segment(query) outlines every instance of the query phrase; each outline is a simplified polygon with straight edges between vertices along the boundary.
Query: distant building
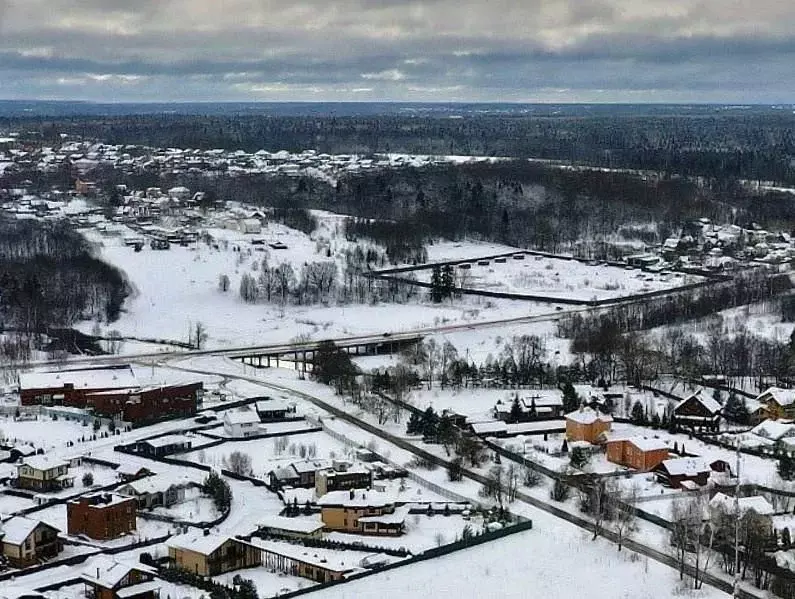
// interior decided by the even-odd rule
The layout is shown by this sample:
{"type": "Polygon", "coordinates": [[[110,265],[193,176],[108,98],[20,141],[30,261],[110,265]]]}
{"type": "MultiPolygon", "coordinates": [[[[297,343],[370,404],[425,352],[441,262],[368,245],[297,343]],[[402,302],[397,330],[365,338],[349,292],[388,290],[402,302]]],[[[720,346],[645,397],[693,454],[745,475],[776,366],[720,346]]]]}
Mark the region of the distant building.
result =
{"type": "Polygon", "coordinates": [[[563,414],[563,408],[562,393],[557,390],[551,390],[547,392],[536,392],[525,397],[517,398],[516,402],[512,399],[505,401],[499,399],[493,410],[494,418],[508,423],[525,422],[537,420],[560,418],[563,414]]]}
{"type": "Polygon", "coordinates": [[[660,439],[640,437],[634,437],[626,439],[611,439],[606,442],[606,453],[608,461],[637,470],[644,472],[651,471],[670,456],[667,444],[660,439]]]}
{"type": "Polygon", "coordinates": [[[301,460],[286,466],[278,468],[268,473],[268,484],[272,489],[276,490],[288,487],[315,488],[316,474],[319,471],[331,468],[334,463],[330,460],[301,460]]]}
{"type": "Polygon", "coordinates": [[[566,437],[568,441],[583,441],[594,444],[601,443],[606,440],[606,435],[611,429],[613,419],[611,416],[603,414],[591,408],[584,407],[566,415],[566,437]]]}
{"type": "Polygon", "coordinates": [[[175,481],[172,476],[160,475],[130,482],[117,488],[116,492],[124,496],[134,498],[137,503],[138,509],[151,509],[157,507],[163,507],[168,508],[174,505],[185,501],[187,490],[197,484],[190,480],[183,480],[175,481]]]}
{"type": "Polygon", "coordinates": [[[82,572],[80,578],[85,586],[85,599],[158,599],[161,585],[156,579],[152,569],[139,563],[134,564],[118,561],[105,556],[101,556],[92,559],[88,568],[82,572]]]}
{"type": "Polygon", "coordinates": [[[247,218],[239,221],[239,228],[242,233],[247,234],[257,234],[261,233],[262,229],[262,224],[260,220],[255,218],[247,218]]]}
{"type": "Polygon", "coordinates": [[[130,533],[136,530],[136,499],[112,493],[97,493],[80,497],[67,502],[67,532],[71,535],[84,535],[97,540],[111,540],[130,533]]]}
{"type": "Polygon", "coordinates": [[[41,560],[54,557],[63,550],[62,543],[58,536],[58,529],[41,521],[19,516],[15,516],[0,525],[0,542],[2,546],[2,553],[13,567],[20,568],[31,566],[41,560]]]}
{"type": "Polygon", "coordinates": [[[20,377],[20,398],[22,405],[60,405],[90,410],[98,416],[116,419],[136,424],[147,424],[169,418],[188,417],[195,414],[203,393],[203,383],[199,382],[186,384],[150,386],[140,385],[130,365],[36,373],[23,373],[20,377]]]}
{"type": "Polygon", "coordinates": [[[17,468],[16,486],[26,489],[48,492],[57,491],[74,485],[74,477],[69,475],[69,462],[56,459],[51,459],[42,455],[34,455],[24,460],[17,468]]]}
{"type": "Polygon", "coordinates": [[[404,532],[406,518],[409,512],[409,507],[396,507],[394,502],[385,493],[362,489],[352,489],[348,491],[334,491],[319,498],[317,502],[321,509],[321,516],[326,530],[350,533],[386,536],[398,536],[404,532]]]}

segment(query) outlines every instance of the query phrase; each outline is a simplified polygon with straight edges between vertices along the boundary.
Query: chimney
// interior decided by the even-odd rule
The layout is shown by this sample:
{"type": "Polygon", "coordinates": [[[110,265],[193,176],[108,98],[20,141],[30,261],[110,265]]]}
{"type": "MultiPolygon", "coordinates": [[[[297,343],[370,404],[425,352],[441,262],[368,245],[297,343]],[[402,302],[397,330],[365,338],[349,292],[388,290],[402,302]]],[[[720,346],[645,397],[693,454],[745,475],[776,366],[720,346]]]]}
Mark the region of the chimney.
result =
{"type": "Polygon", "coordinates": [[[97,567],[96,572],[96,577],[98,581],[100,577],[100,569],[101,568],[97,567]]]}
{"type": "Polygon", "coordinates": [[[353,489],[351,489],[349,495],[350,495],[350,499],[353,500],[355,497],[355,490],[353,489]]]}
{"type": "Polygon", "coordinates": [[[210,534],[210,530],[205,528],[203,531],[203,535],[205,536],[209,536],[210,534]]]}

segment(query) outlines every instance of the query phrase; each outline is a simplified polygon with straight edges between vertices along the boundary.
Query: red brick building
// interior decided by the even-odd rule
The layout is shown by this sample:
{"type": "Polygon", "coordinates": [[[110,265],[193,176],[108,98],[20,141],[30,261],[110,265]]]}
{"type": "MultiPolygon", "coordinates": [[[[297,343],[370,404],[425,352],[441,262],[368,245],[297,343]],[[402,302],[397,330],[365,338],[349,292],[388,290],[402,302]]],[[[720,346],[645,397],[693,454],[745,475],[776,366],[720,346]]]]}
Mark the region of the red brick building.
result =
{"type": "Polygon", "coordinates": [[[116,418],[135,424],[145,424],[171,418],[195,416],[199,399],[203,392],[203,384],[199,382],[190,384],[116,390],[100,391],[86,395],[86,407],[92,410],[96,415],[111,418],[116,418]]]}
{"type": "Polygon", "coordinates": [[[669,450],[666,443],[660,439],[637,437],[626,439],[611,439],[606,442],[606,453],[608,461],[643,472],[651,471],[669,457],[669,450]]]}
{"type": "Polygon", "coordinates": [[[129,365],[114,366],[65,371],[24,373],[20,375],[20,397],[22,405],[61,405],[94,411],[97,416],[118,419],[135,424],[146,424],[170,418],[194,416],[203,393],[203,386],[201,382],[171,385],[142,385],[129,365]]]}
{"type": "Polygon", "coordinates": [[[137,501],[133,498],[107,493],[90,494],[67,502],[67,532],[71,535],[84,535],[97,540],[107,540],[114,539],[136,530],[136,517],[137,501]]]}

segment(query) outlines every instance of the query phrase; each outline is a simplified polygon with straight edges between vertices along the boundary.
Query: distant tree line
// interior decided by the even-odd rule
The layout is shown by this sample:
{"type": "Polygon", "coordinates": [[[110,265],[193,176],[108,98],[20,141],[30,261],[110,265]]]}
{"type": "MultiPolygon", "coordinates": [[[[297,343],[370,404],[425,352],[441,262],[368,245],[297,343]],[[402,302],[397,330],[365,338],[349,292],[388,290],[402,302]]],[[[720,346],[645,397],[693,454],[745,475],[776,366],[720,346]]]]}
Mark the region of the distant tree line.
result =
{"type": "Polygon", "coordinates": [[[0,324],[5,328],[12,328],[27,334],[43,333],[49,328],[69,327],[79,320],[101,320],[112,322],[118,318],[124,301],[131,290],[122,272],[97,258],[87,241],[67,224],[60,222],[53,223],[28,220],[18,221],[0,220],[0,324]]]}

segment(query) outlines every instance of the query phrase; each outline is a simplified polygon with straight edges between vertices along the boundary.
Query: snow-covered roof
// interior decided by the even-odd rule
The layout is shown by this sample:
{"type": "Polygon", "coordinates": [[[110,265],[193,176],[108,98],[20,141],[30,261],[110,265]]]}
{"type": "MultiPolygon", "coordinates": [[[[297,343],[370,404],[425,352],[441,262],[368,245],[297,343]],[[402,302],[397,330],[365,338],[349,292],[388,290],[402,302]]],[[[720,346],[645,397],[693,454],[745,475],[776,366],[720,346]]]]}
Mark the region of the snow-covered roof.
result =
{"type": "Polygon", "coordinates": [[[664,440],[657,438],[651,438],[639,436],[633,437],[614,437],[608,440],[608,442],[628,442],[633,444],[639,449],[643,451],[651,451],[663,449],[668,449],[668,445],[664,440]]]}
{"type": "Polygon", "coordinates": [[[320,548],[309,548],[298,545],[274,541],[264,540],[255,537],[249,542],[252,546],[262,549],[271,553],[279,555],[323,569],[345,573],[358,568],[359,564],[353,559],[348,558],[349,552],[343,552],[327,550],[320,548]]]}
{"type": "Polygon", "coordinates": [[[269,516],[260,520],[258,526],[261,528],[273,528],[293,532],[309,534],[313,533],[323,528],[323,524],[320,520],[304,518],[290,518],[279,516],[269,516]]]}
{"type": "Polygon", "coordinates": [[[22,464],[30,467],[36,470],[46,471],[60,467],[68,467],[70,462],[58,459],[51,459],[47,456],[43,455],[34,455],[24,459],[22,464]]]}
{"type": "Polygon", "coordinates": [[[14,545],[20,545],[24,543],[26,539],[30,536],[39,525],[44,524],[39,520],[30,519],[22,516],[15,516],[2,524],[2,542],[14,545]]]}
{"type": "Polygon", "coordinates": [[[574,422],[587,425],[592,424],[598,421],[606,422],[612,422],[613,418],[608,415],[603,414],[589,407],[584,407],[565,415],[565,418],[574,422]]]}
{"type": "Polygon", "coordinates": [[[256,402],[256,410],[260,412],[283,411],[291,411],[294,405],[284,400],[276,399],[260,400],[256,402]]]}
{"type": "Polygon", "coordinates": [[[676,411],[683,405],[692,399],[696,400],[703,405],[705,409],[713,415],[718,413],[723,407],[713,398],[705,395],[700,391],[681,401],[675,408],[676,411]]]}
{"type": "Polygon", "coordinates": [[[135,570],[153,573],[152,569],[142,564],[134,564],[123,561],[118,561],[110,557],[102,555],[94,558],[89,561],[86,568],[81,574],[81,578],[86,581],[92,583],[97,584],[107,589],[112,589],[122,581],[130,572],[135,570]]]}
{"type": "Polygon", "coordinates": [[[231,539],[230,537],[221,535],[211,534],[206,535],[201,532],[177,536],[173,537],[167,541],[167,546],[172,548],[186,550],[208,556],[216,551],[231,539]]]}
{"type": "Polygon", "coordinates": [[[192,443],[191,439],[183,435],[167,435],[153,439],[149,439],[143,442],[153,447],[162,447],[172,445],[178,445],[186,443],[192,443]]]}
{"type": "Polygon", "coordinates": [[[781,406],[784,407],[788,406],[795,402],[795,390],[791,389],[784,389],[777,387],[770,387],[758,397],[768,396],[781,406]]]}
{"type": "Polygon", "coordinates": [[[134,373],[130,365],[123,368],[102,368],[78,370],[49,372],[29,372],[20,374],[20,389],[39,389],[60,388],[67,384],[72,384],[77,389],[133,388],[139,386],[134,373]]]}
{"type": "MultiPolygon", "coordinates": [[[[751,510],[755,511],[758,515],[772,515],[774,512],[773,506],[762,496],[741,497],[738,502],[741,514],[751,510]]],[[[721,508],[730,514],[735,512],[735,498],[719,492],[708,502],[711,508],[721,508]]]]}
{"type": "Polygon", "coordinates": [[[791,421],[775,420],[766,420],[749,431],[758,436],[775,441],[790,436],[795,436],[795,425],[791,421]]]}
{"type": "Polygon", "coordinates": [[[474,433],[478,435],[499,433],[507,431],[507,425],[504,421],[496,420],[495,421],[479,422],[471,424],[471,427],[474,433]]]}
{"type": "Polygon", "coordinates": [[[140,596],[146,593],[159,590],[162,586],[159,581],[155,580],[140,583],[119,589],[114,593],[118,599],[126,599],[140,596]]]}
{"type": "Polygon", "coordinates": [[[247,408],[243,408],[236,410],[232,410],[225,412],[223,418],[224,422],[231,425],[244,424],[259,423],[260,421],[258,414],[254,411],[247,408]]]}
{"type": "Polygon", "coordinates": [[[369,507],[386,507],[394,503],[394,499],[389,495],[385,493],[377,491],[365,489],[353,489],[351,490],[332,491],[324,495],[316,501],[319,506],[369,507]]]}
{"type": "Polygon", "coordinates": [[[684,457],[664,460],[661,464],[670,475],[675,476],[696,476],[702,473],[712,471],[708,463],[702,457],[684,457]]]}
{"type": "Polygon", "coordinates": [[[387,525],[394,524],[403,524],[408,516],[410,509],[407,505],[402,507],[396,508],[393,513],[379,516],[372,516],[360,517],[358,520],[363,523],[375,523],[387,525]]]}

